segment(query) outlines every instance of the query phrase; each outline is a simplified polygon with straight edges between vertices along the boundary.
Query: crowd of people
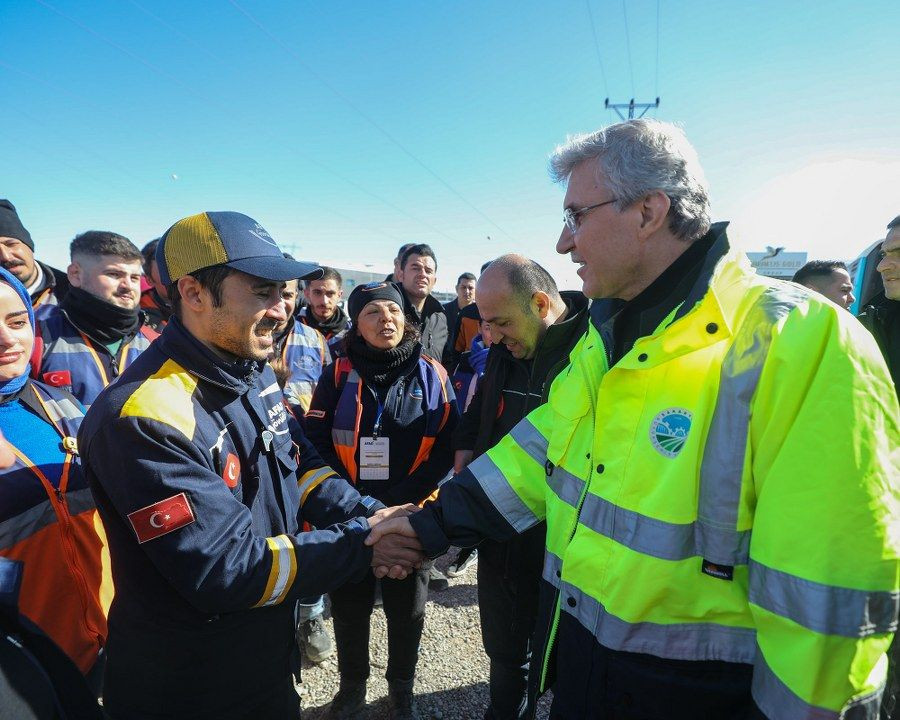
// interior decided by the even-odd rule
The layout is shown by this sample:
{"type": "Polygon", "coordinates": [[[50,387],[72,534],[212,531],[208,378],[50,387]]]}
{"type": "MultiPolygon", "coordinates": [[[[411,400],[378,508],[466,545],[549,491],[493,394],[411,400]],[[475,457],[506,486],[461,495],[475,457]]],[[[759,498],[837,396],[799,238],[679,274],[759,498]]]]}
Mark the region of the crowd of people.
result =
{"type": "Polygon", "coordinates": [[[0,718],[299,719],[299,656],[318,663],[336,652],[341,685],[326,714],[332,720],[359,718],[366,708],[371,614],[379,603],[387,619],[389,712],[397,720],[416,718],[415,676],[428,594],[448,586],[433,560],[456,545],[451,576],[475,564],[484,650],[490,660],[487,720],[526,720],[543,693],[553,690],[551,718],[779,720],[895,717],[899,659],[893,639],[900,605],[900,440],[897,381],[900,370],[900,216],[889,223],[877,269],[884,287],[855,319],[853,281],[843,262],[809,262],[789,284],[759,276],[728,238],[727,222],[712,223],[703,169],[682,131],[663,122],[636,119],[571,139],[552,154],[551,174],[567,188],[557,250],[577,263],[582,291],[562,291],[543,266],[512,252],[456,279],[456,298],[443,305],[433,297],[439,259],[429,244],[404,244],[387,279],[345,290],[339,271],[286,256],[261,224],[238,212],[205,212],[182,219],[141,249],[114,231],[88,231],[74,236],[65,273],[35,259],[35,243],[9,200],[0,206],[0,718]],[[335,642],[323,619],[328,596],[335,642]]]}

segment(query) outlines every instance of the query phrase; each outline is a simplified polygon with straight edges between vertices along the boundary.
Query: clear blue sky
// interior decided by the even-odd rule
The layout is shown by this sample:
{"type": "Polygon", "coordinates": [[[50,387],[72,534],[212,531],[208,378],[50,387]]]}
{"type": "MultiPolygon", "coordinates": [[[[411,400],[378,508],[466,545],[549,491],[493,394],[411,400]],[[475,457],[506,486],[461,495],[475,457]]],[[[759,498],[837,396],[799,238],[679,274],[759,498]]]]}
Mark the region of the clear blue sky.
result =
{"type": "Polygon", "coordinates": [[[308,2],[129,0],[13,0],[0,13],[0,99],[4,116],[0,193],[14,201],[37,243],[38,256],[64,267],[69,239],[87,228],[116,230],[142,246],[182,216],[205,210],[237,210],[257,218],[282,244],[307,259],[387,265],[401,242],[428,241],[438,252],[440,287],[452,286],[457,274],[505,251],[522,251],[549,266],[564,286],[578,287],[572,268],[552,251],[560,228],[562,190],[547,179],[547,155],[568,133],[588,131],[616,120],[602,100],[663,99],[656,116],[683,124],[707,171],[717,219],[736,219],[751,250],[777,243],[818,256],[852,257],[877,238],[900,207],[900,2],[713,2],[661,0],[646,0],[590,0],[603,73],[586,2],[308,2]]]}

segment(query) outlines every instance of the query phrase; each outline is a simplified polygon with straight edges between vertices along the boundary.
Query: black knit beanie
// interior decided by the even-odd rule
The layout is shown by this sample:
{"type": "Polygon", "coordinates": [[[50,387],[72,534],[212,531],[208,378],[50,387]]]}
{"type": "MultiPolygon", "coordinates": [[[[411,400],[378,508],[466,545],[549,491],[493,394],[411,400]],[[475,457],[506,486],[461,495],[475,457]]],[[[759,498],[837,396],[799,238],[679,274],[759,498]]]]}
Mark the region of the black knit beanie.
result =
{"type": "Polygon", "coordinates": [[[368,284],[355,287],[347,300],[348,313],[352,322],[355,324],[358,315],[365,305],[376,300],[389,300],[394,302],[402,308],[404,307],[403,296],[399,289],[395,284],[383,282],[373,282],[368,284]]]}
{"type": "Polygon", "coordinates": [[[14,206],[9,200],[4,199],[0,199],[0,237],[8,237],[16,239],[28,246],[33,251],[34,249],[34,243],[29,233],[22,224],[14,206]]]}

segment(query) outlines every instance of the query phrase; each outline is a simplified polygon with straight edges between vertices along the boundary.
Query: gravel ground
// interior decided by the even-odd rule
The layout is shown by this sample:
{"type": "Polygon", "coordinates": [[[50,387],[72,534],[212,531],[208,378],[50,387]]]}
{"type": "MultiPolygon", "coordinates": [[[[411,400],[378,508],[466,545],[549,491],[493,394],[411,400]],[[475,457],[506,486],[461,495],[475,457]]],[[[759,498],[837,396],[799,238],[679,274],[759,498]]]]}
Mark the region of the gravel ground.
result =
{"type": "MultiPolygon", "coordinates": [[[[420,718],[424,720],[476,720],[482,718],[487,702],[488,661],[482,646],[476,586],[476,569],[473,565],[461,576],[450,580],[450,587],[445,591],[429,593],[424,631],[421,643],[415,690],[420,718]]],[[[335,654],[319,665],[313,665],[304,659],[301,685],[297,687],[300,694],[304,720],[319,720],[324,717],[329,703],[338,688],[337,659],[335,654]]],[[[387,717],[387,684],[383,676],[387,662],[387,641],[385,617],[380,607],[373,612],[370,651],[372,671],[368,684],[368,708],[364,718],[374,720],[387,717]]],[[[549,697],[544,697],[539,704],[537,718],[544,720],[549,716],[549,697]]],[[[437,565],[443,571],[456,555],[455,549],[438,560],[437,565]]],[[[329,617],[326,622],[333,640],[332,624],[329,617]]]]}

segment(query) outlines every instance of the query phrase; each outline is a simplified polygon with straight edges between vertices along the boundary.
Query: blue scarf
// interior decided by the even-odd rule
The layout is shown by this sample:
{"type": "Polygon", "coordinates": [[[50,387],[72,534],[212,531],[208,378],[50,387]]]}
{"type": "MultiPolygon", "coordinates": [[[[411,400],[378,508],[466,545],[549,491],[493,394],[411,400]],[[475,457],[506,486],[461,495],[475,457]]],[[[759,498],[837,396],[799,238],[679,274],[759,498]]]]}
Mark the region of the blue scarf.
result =
{"type": "MultiPolygon", "coordinates": [[[[12,287],[17,293],[27,309],[29,322],[34,334],[35,328],[35,318],[30,297],[26,289],[16,277],[6,270],[0,267],[0,281],[12,287]]],[[[23,388],[28,381],[31,368],[30,363],[21,375],[4,382],[0,382],[0,395],[10,395],[17,392],[23,388]]]]}

